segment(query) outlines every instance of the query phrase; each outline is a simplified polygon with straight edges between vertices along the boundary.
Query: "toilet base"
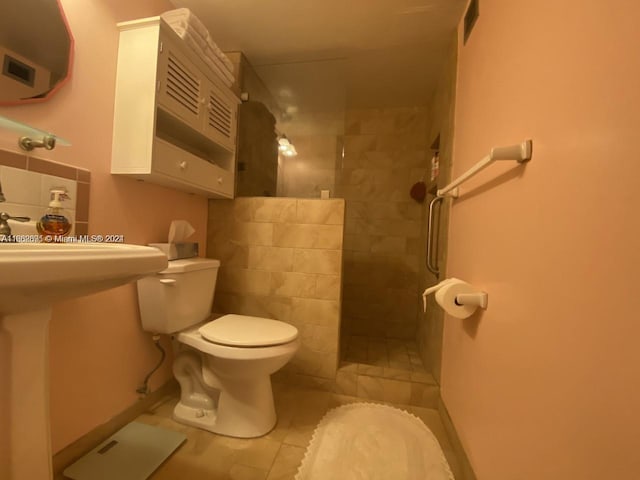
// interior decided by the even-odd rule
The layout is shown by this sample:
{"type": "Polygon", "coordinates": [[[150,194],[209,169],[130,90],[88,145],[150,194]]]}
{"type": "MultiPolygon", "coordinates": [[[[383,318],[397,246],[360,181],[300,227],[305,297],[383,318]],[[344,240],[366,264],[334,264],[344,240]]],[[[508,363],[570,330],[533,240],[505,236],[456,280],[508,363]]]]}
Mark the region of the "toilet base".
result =
{"type": "Polygon", "coordinates": [[[180,385],[181,392],[180,401],[174,410],[174,420],[216,433],[237,438],[253,438],[263,436],[273,429],[277,421],[271,384],[271,374],[283,367],[295,353],[300,345],[297,339],[289,343],[263,347],[244,348],[216,344],[203,339],[195,327],[180,333],[177,338],[177,354],[174,360],[173,372],[180,385]]]}
{"type": "Polygon", "coordinates": [[[218,434],[239,438],[253,438],[262,436],[270,432],[275,426],[277,419],[273,399],[270,376],[265,376],[260,378],[252,377],[250,382],[227,379],[220,379],[221,390],[219,395],[217,408],[206,408],[190,406],[181,401],[174,407],[173,418],[178,422],[218,434]]]}

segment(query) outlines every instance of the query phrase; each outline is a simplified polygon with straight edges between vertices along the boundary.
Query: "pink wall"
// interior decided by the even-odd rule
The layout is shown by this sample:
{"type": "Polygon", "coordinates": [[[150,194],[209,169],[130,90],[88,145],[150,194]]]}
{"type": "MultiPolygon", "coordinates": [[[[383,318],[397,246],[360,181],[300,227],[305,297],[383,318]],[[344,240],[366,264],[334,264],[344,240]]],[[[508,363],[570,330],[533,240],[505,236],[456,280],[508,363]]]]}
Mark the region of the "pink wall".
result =
{"type": "MultiPolygon", "coordinates": [[[[0,108],[0,114],[45,128],[72,141],[73,147],[60,147],[46,155],[50,159],[91,170],[90,233],[122,233],[127,243],[145,244],[166,239],[170,221],[176,218],[187,219],[195,226],[201,251],[205,251],[207,202],[205,198],[109,175],[118,34],[116,22],[155,15],[173,7],[165,0],[95,0],[62,0],[63,5],[76,41],[73,77],[52,99],[42,104],[0,108]]],[[[157,360],[157,353],[147,335],[141,331],[134,284],[56,305],[51,325],[51,417],[54,453],[131,405],[137,400],[135,389],[157,360]]],[[[166,362],[164,368],[152,378],[151,387],[155,389],[171,377],[170,364],[166,362]]],[[[0,393],[0,411],[6,411],[7,398],[0,393]]],[[[0,366],[0,378],[6,377],[6,366],[0,366]]],[[[7,440],[0,435],[0,447],[7,440]]],[[[0,338],[0,345],[6,345],[5,339],[0,338]]]]}
{"type": "Polygon", "coordinates": [[[460,42],[453,177],[457,176],[481,158],[494,145],[514,143],[530,136],[534,141],[534,157],[528,166],[494,165],[463,188],[468,194],[454,203],[451,216],[448,274],[472,282],[489,292],[489,309],[479,317],[462,322],[449,317],[445,321],[442,394],[479,480],[637,478],[640,471],[639,441],[640,423],[640,336],[638,278],[640,266],[640,216],[637,212],[640,171],[637,140],[640,129],[640,31],[637,27],[640,5],[636,1],[606,2],[575,0],[481,0],[479,20],[466,46],[460,42]]]}

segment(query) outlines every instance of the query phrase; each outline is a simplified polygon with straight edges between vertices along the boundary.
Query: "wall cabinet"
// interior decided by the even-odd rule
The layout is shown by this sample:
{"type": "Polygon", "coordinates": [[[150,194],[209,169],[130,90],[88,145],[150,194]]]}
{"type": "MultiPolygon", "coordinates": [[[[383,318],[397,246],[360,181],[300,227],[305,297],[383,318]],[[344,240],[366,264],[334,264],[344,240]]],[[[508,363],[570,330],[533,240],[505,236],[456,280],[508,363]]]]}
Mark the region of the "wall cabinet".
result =
{"type": "Polygon", "coordinates": [[[159,16],[145,19],[121,23],[116,85],[111,173],[135,178],[214,198],[234,198],[237,111],[239,99],[173,31],[159,16]]]}

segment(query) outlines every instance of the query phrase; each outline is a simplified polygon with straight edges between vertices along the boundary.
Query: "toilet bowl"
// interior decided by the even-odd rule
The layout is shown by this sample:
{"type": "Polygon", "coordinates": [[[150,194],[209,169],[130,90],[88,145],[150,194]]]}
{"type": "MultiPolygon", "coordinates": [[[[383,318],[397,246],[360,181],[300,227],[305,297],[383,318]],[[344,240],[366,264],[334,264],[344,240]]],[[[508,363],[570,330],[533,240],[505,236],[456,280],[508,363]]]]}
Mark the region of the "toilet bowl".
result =
{"type": "Polygon", "coordinates": [[[231,314],[209,321],[219,264],[218,260],[197,258],[171,261],[167,269],[158,274],[138,280],[138,293],[143,330],[158,334],[172,334],[177,341],[173,372],[181,387],[180,400],[174,410],[174,419],[179,422],[228,436],[243,438],[259,437],[267,433],[275,426],[276,418],[270,376],[290,360],[299,347],[298,332],[294,326],[275,320],[257,317],[231,314]]]}

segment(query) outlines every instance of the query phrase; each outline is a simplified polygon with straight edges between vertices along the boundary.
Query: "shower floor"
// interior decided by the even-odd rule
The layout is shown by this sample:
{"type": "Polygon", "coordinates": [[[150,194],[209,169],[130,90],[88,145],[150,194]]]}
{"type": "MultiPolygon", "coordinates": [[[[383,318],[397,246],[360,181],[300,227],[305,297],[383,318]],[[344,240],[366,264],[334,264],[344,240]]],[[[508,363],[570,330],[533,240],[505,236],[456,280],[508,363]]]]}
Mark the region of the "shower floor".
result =
{"type": "Polygon", "coordinates": [[[341,363],[336,380],[337,386],[347,394],[355,395],[361,398],[381,401],[394,402],[432,408],[437,408],[439,399],[439,388],[432,374],[426,370],[419,355],[416,341],[352,335],[343,338],[341,363]]]}

